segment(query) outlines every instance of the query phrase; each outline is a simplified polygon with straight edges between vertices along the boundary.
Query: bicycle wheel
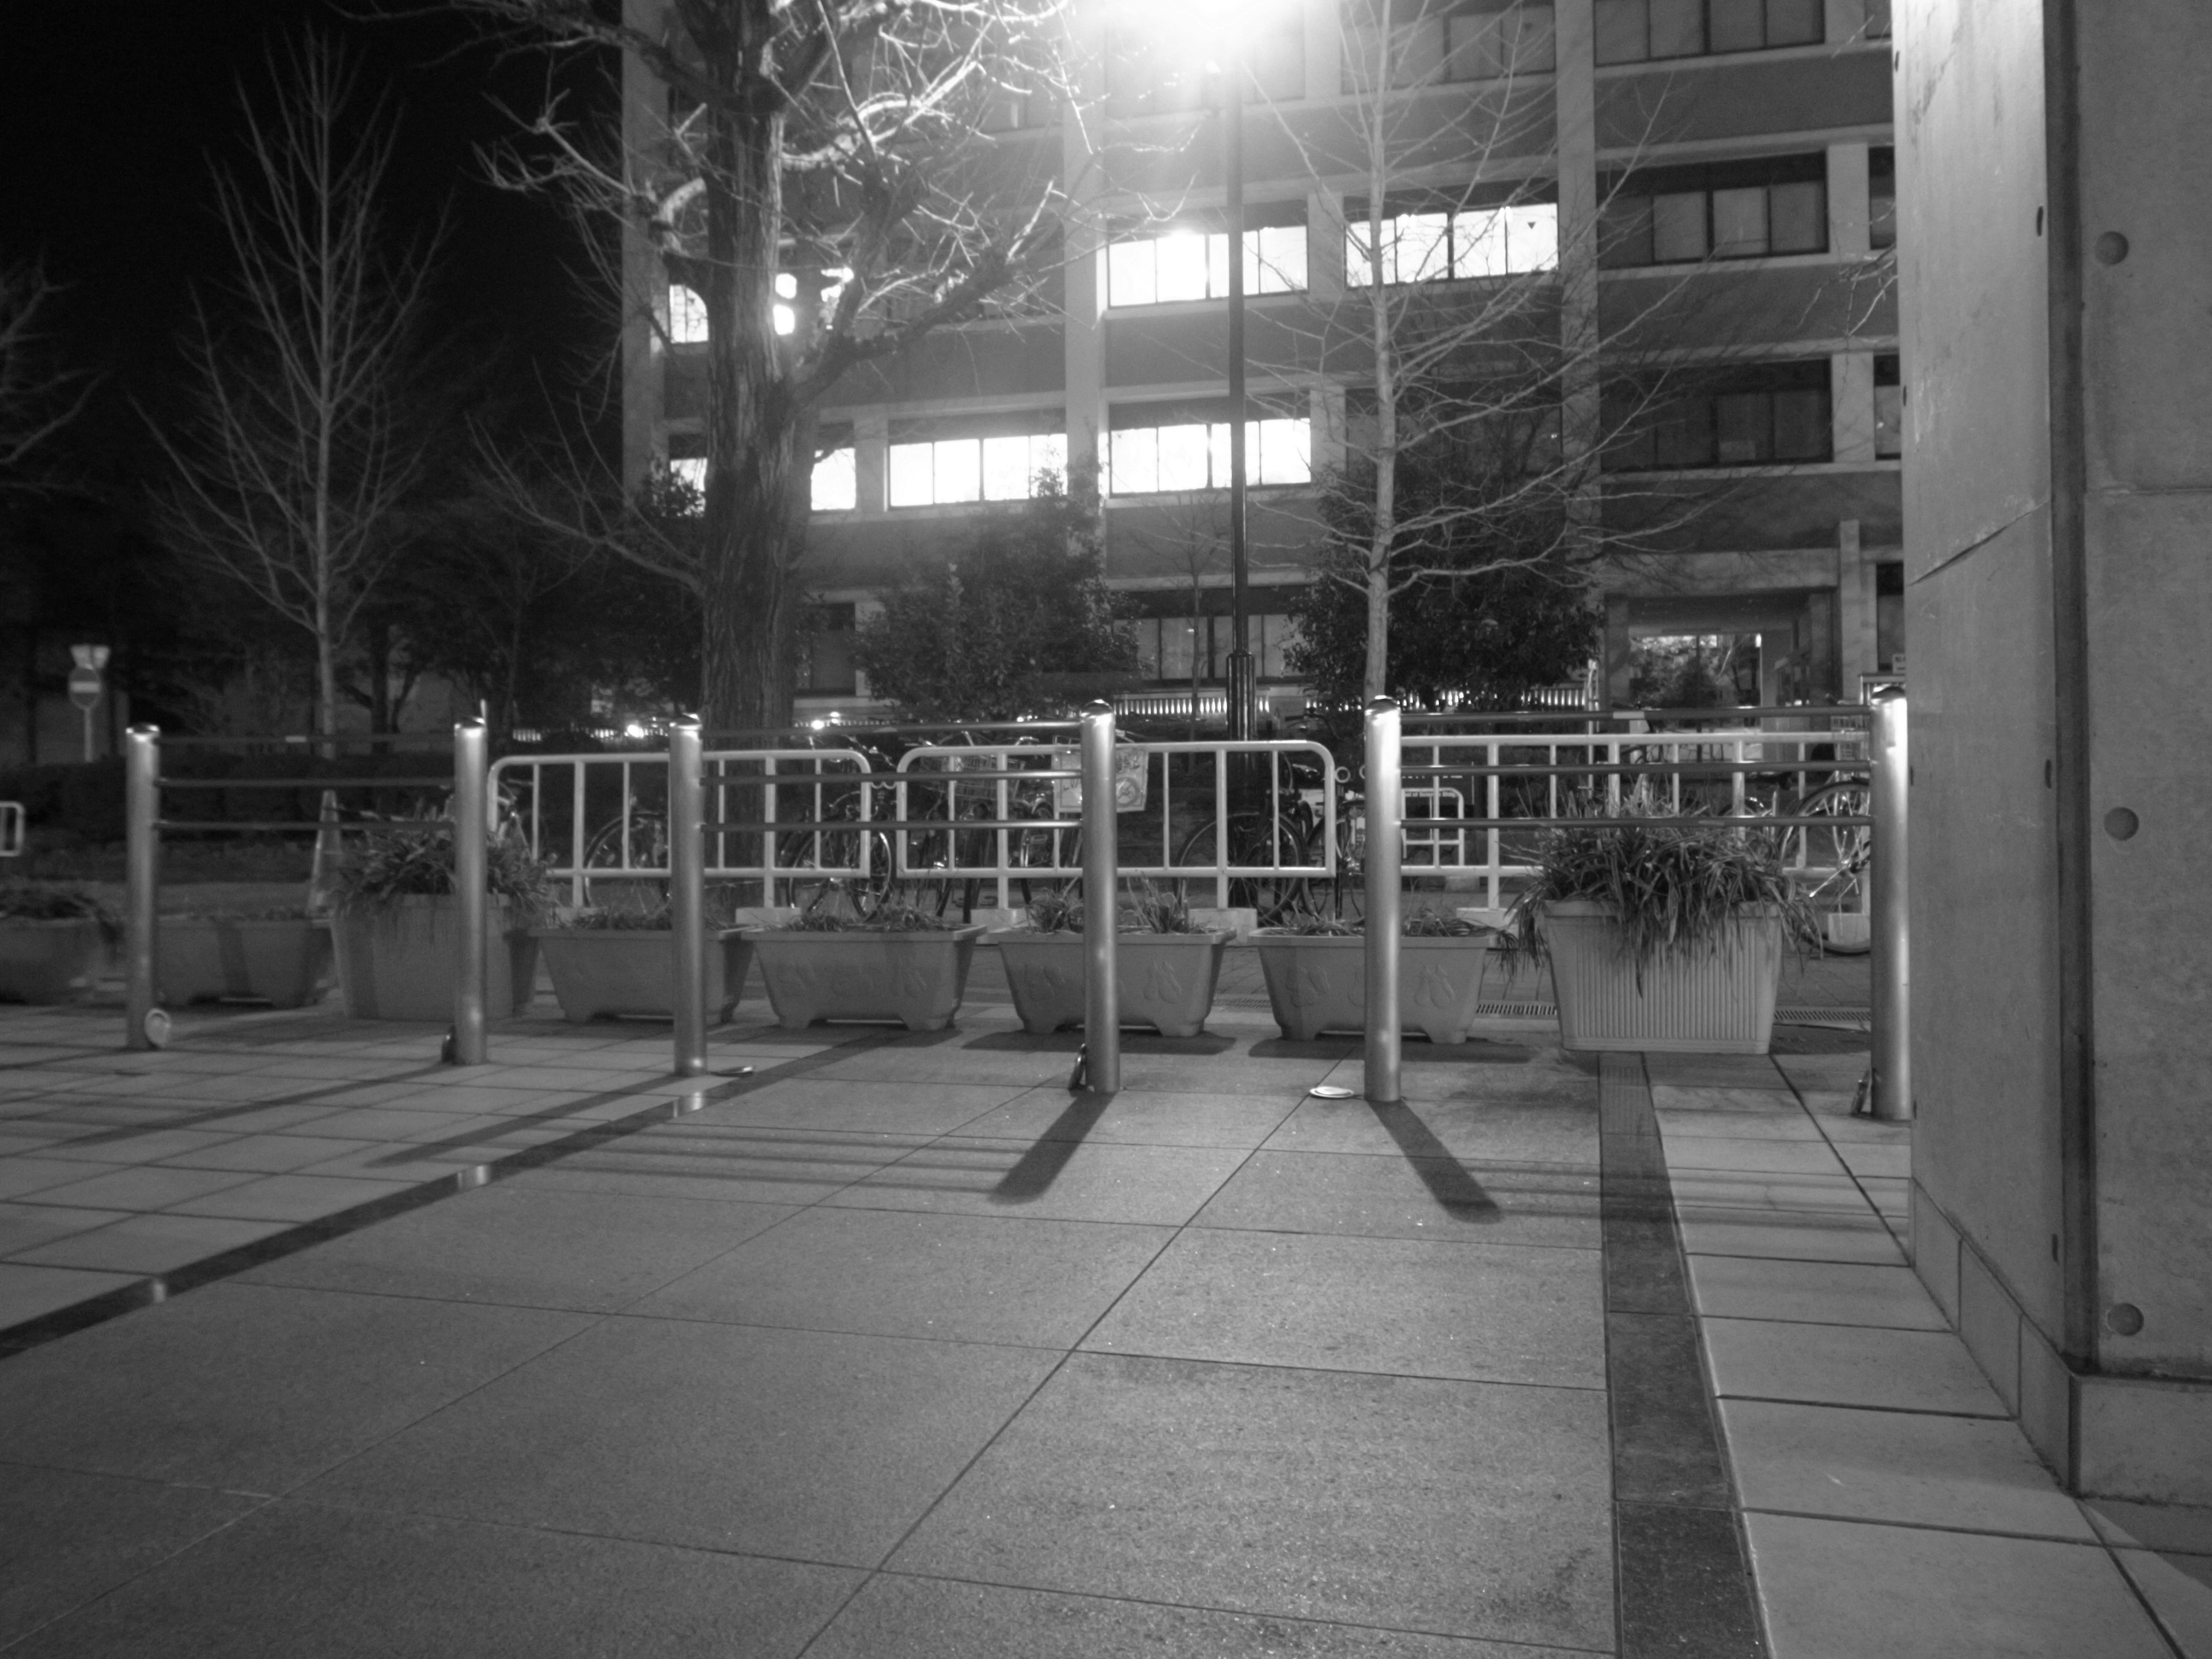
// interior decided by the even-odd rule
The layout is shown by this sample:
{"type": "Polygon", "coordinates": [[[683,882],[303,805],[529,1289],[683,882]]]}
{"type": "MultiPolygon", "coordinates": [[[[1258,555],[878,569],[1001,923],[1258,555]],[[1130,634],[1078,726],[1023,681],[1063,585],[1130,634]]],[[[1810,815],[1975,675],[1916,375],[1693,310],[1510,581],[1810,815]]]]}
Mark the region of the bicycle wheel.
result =
{"type": "Polygon", "coordinates": [[[655,811],[635,811],[603,826],[586,842],[586,902],[598,908],[654,910],[668,902],[669,845],[665,816],[655,811]]]}
{"type": "MultiPolygon", "coordinates": [[[[1826,917],[1862,916],[1868,911],[1872,831],[1867,824],[1790,824],[1779,832],[1779,851],[1782,865],[1797,891],[1826,917]]],[[[1818,787],[1784,808],[1783,816],[1803,817],[1867,817],[1871,811],[1871,784],[1863,780],[1835,781],[1818,787]]],[[[1857,925],[1823,921],[1827,951],[1856,955],[1870,948],[1857,925]]]]}
{"type": "MultiPolygon", "coordinates": [[[[1229,822],[1228,849],[1230,864],[1250,866],[1279,863],[1319,866],[1319,827],[1285,822],[1279,831],[1261,813],[1231,814],[1229,822]]],[[[1327,878],[1302,875],[1254,874],[1233,877],[1229,884],[1229,906],[1254,909],[1261,927],[1281,926],[1299,914],[1319,914],[1328,884],[1327,878]]],[[[1171,861],[1175,867],[1212,865],[1219,848],[1218,819],[1208,819],[1188,835],[1171,861]]],[[[1213,885],[1212,878],[1194,874],[1175,878],[1213,885]]]]}

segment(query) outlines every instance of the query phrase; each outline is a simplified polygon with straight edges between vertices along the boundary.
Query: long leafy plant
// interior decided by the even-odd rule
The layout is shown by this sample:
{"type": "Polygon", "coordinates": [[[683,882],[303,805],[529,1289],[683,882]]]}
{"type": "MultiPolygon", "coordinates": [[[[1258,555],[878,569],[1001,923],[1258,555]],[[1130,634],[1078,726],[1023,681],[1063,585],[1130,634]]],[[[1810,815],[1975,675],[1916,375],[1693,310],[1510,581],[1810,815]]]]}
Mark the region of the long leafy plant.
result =
{"type": "MultiPolygon", "coordinates": [[[[448,896],[454,891],[455,850],[453,827],[449,820],[424,817],[381,823],[364,836],[336,872],[332,884],[333,901],[340,910],[374,910],[390,908],[408,896],[448,896]]],[[[551,900],[545,869],[518,837],[494,834],[486,839],[486,887],[489,897],[504,901],[532,920],[550,915],[551,900]]]]}
{"type": "Polygon", "coordinates": [[[75,884],[0,879],[0,920],[28,921],[91,921],[97,924],[104,936],[112,939],[120,935],[119,923],[112,909],[89,889],[75,884]]]}
{"type": "Polygon", "coordinates": [[[1819,924],[1811,905],[1794,891],[1771,835],[1720,824],[1651,823],[1664,809],[1640,795],[1626,803],[1622,811],[1545,831],[1535,853],[1535,878],[1512,905],[1506,945],[1509,957],[1542,961],[1547,954],[1539,921],[1547,903],[1589,900],[1609,907],[1620,924],[1620,953],[1641,970],[1663,958],[1717,951],[1747,908],[1780,915],[1789,933],[1818,950],[1819,924]]]}

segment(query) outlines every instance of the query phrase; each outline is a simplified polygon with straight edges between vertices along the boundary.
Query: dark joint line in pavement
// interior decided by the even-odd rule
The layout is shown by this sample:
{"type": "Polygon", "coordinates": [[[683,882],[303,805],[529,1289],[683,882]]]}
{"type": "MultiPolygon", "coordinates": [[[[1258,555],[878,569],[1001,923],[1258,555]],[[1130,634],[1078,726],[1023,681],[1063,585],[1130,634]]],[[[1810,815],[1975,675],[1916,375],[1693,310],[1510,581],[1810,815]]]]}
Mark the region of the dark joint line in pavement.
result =
{"type": "Polygon", "coordinates": [[[1601,1204],[1607,1382],[1612,1437],[1617,1616],[1620,1659],[1695,1653],[1704,1659],[1762,1659],[1767,1651],[1745,1542],[1690,1297],[1662,1144],[1643,1059],[1637,1054],[1606,1054],[1600,1064],[1601,1204]]]}

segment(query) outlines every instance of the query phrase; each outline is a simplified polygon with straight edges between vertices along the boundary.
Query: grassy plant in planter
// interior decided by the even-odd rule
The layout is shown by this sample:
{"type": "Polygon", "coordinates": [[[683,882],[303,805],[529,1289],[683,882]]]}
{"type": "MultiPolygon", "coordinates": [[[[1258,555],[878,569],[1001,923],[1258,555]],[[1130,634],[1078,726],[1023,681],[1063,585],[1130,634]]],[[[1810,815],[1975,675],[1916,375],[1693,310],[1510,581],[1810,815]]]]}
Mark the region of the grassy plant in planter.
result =
{"type": "Polygon", "coordinates": [[[895,894],[865,917],[844,903],[819,902],[781,926],[744,928],[740,937],[753,948],[779,1023],[791,1030],[831,1019],[902,1023],[911,1030],[938,1030],[949,1026],[961,1002],[981,925],[954,925],[895,894]]]}
{"type": "Polygon", "coordinates": [[[1723,825],[1651,823],[1650,804],[1637,800],[1627,812],[1547,831],[1538,847],[1535,879],[1516,902],[1510,920],[1510,951],[1550,964],[1565,1047],[1579,1049],[1764,1053],[1769,1048],[1785,933],[1818,945],[1817,920],[1791,887],[1770,837],[1723,825]]]}
{"type": "Polygon", "coordinates": [[[247,914],[165,915],[159,919],[156,977],[162,1001],[173,1006],[217,1000],[266,1001],[277,1007],[302,1006],[318,996],[331,954],[328,923],[295,906],[247,914]]]}
{"type": "Polygon", "coordinates": [[[108,949],[121,935],[118,919],[93,892],[75,884],[11,880],[0,881],[0,1000],[45,1004],[70,1001],[90,988],[108,949]]]}
{"type": "MultiPolygon", "coordinates": [[[[1117,914],[1116,988],[1121,1024],[1153,1025],[1164,1036],[1191,1036],[1202,1031],[1212,1001],[1228,933],[1199,927],[1180,894],[1145,890],[1129,898],[1117,914]]],[[[1029,906],[1027,927],[994,932],[990,941],[1000,950],[1018,1014],[1026,1030],[1042,1035],[1085,1018],[1085,908],[1081,902],[1060,891],[1041,896],[1029,906]]]]}
{"type": "MultiPolygon", "coordinates": [[[[675,939],[672,910],[665,902],[653,908],[586,908],[532,933],[543,951],[564,1017],[570,1023],[626,1015],[673,1018],[676,994],[675,939]]],[[[706,931],[705,1000],[711,1022],[728,1020],[740,997],[753,951],[738,928],[709,926],[706,931]]]]}
{"type": "MultiPolygon", "coordinates": [[[[1262,929],[1255,936],[1274,1017],[1286,1038],[1309,1041],[1325,1031],[1364,1032],[1366,1015],[1364,929],[1360,922],[1338,915],[1307,915],[1288,927],[1262,929]]],[[[1400,1020],[1403,1028],[1419,1030],[1434,1043],[1462,1044],[1477,1015],[1491,934],[1455,916],[1427,909],[1413,909],[1401,916],[1400,1020]]]]}
{"type": "MultiPolygon", "coordinates": [[[[453,1018],[459,920],[453,892],[455,843],[450,822],[427,819],[397,821],[368,832],[340,867],[333,884],[335,944],[341,993],[349,1018],[444,1021],[453,1018]]],[[[517,838],[487,836],[486,1010],[494,1018],[522,1011],[532,994],[537,949],[529,925],[550,913],[545,872],[517,838]]]]}

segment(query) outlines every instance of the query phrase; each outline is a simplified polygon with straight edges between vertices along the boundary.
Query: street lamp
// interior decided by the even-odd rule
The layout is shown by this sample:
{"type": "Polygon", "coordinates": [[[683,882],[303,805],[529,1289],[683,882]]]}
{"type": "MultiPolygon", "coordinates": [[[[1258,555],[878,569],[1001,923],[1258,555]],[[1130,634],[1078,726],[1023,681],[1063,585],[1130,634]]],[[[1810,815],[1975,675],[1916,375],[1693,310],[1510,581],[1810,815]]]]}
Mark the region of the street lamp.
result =
{"type": "Polygon", "coordinates": [[[1226,711],[1229,738],[1246,742],[1257,736],[1257,684],[1254,660],[1249,647],[1248,425],[1242,112],[1243,64],[1241,43],[1223,55],[1224,211],[1228,258],[1228,384],[1231,414],[1230,460],[1231,472],[1231,648],[1227,665],[1226,711]]]}

